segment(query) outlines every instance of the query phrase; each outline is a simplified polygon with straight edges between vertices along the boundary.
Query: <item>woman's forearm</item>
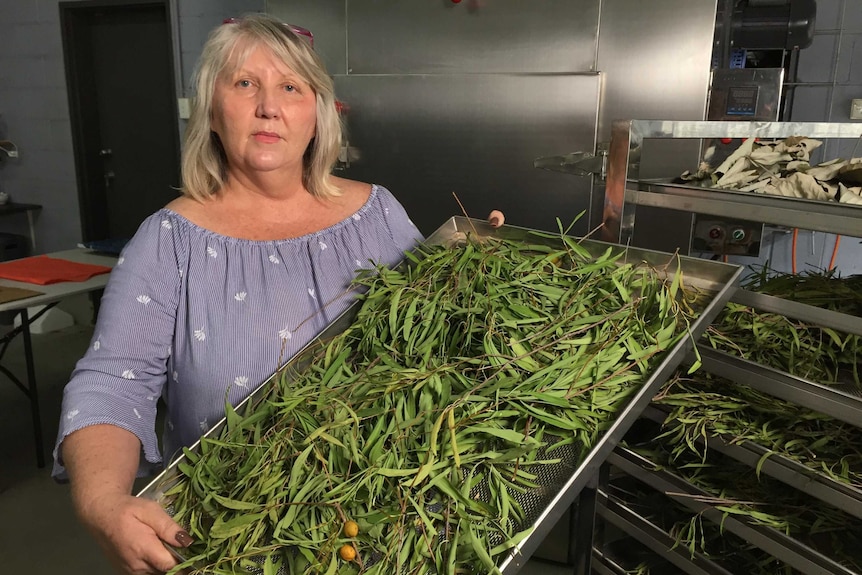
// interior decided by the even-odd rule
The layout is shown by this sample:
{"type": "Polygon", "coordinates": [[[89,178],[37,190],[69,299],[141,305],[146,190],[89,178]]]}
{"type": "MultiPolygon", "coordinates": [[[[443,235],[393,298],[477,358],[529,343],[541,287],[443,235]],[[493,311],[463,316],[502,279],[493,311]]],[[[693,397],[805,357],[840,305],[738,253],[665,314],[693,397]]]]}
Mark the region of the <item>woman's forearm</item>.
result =
{"type": "Polygon", "coordinates": [[[64,439],[61,447],[64,462],[70,478],[73,499],[79,512],[84,511],[94,498],[110,493],[130,494],[133,486],[140,460],[140,441],[133,433],[113,425],[95,425],[83,428],[72,433],[64,439]]]}

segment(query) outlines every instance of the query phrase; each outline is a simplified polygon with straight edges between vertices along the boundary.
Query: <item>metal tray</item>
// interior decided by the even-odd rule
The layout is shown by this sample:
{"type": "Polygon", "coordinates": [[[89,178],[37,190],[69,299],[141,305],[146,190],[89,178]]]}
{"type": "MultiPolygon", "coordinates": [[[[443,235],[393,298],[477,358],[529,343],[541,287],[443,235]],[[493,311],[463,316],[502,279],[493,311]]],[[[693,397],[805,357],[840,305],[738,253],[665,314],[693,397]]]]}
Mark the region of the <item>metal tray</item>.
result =
{"type": "Polygon", "coordinates": [[[862,236],[862,206],[832,201],[785,197],[745,191],[682,184],[669,180],[644,179],[627,181],[624,200],[630,207],[628,213],[631,218],[636,206],[648,206],[686,211],[709,215],[764,223],[773,225],[854,236],[862,236]]]}
{"type": "MultiPolygon", "coordinates": [[[[540,479],[541,489],[524,494],[521,502],[527,516],[525,522],[533,527],[531,534],[520,542],[498,566],[503,575],[516,574],[594,475],[632,424],[639,416],[662,385],[680,364],[691,346],[720,311],[736,289],[736,283],[743,269],[735,265],[681,256],[677,259],[670,253],[614,246],[626,252],[625,261],[663,269],[673,275],[680,268],[688,285],[697,288],[704,294],[698,316],[691,326],[694,338],[684,338],[669,352],[648,379],[644,382],[582,461],[577,461],[574,449],[568,457],[555,451],[561,462],[553,466],[546,466],[540,479]]],[[[425,240],[428,245],[452,246],[465,240],[468,233],[480,236],[490,236],[536,244],[559,245],[562,240],[536,235],[534,230],[510,226],[493,229],[486,222],[453,216],[425,240]]],[[[177,466],[185,457],[181,455],[137,495],[158,501],[168,509],[170,502],[165,500],[164,493],[182,477],[177,466]]],[[[356,303],[347,310],[287,363],[300,370],[304,350],[316,345],[343,331],[351,324],[360,304],[356,303]]],[[[275,374],[237,406],[237,410],[254,408],[245,404],[261,400],[275,374]]],[[[615,244],[585,239],[580,244],[597,257],[615,244]]],[[[227,422],[223,418],[202,437],[217,436],[227,422]]],[[[194,453],[200,449],[200,440],[190,447],[194,453]]]]}

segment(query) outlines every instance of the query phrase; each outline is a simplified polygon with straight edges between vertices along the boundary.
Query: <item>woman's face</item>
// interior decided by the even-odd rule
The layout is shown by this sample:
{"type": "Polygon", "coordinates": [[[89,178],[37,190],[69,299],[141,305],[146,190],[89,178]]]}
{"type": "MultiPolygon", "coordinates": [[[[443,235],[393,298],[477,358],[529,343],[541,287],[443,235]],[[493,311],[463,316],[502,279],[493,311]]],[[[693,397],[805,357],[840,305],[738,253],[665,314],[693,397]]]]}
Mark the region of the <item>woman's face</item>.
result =
{"type": "Polygon", "coordinates": [[[213,97],[212,130],[218,134],[226,153],[229,172],[240,172],[252,177],[261,172],[282,171],[301,175],[303,156],[310,141],[315,136],[316,116],[316,96],[311,87],[266,48],[258,45],[235,72],[223,75],[217,80],[213,97]]]}

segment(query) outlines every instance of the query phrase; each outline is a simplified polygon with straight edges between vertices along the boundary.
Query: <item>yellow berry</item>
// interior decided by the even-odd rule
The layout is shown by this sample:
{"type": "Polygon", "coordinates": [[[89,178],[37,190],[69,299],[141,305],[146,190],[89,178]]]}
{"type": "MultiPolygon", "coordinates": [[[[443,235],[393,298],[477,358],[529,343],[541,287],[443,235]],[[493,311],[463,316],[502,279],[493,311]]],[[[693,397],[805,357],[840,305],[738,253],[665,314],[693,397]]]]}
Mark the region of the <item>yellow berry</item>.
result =
{"type": "Polygon", "coordinates": [[[356,551],[353,546],[349,544],[344,544],[339,550],[339,554],[341,558],[345,561],[349,562],[354,560],[356,556],[356,551]]]}
{"type": "Polygon", "coordinates": [[[356,537],[359,532],[359,527],[357,523],[353,521],[346,521],[343,527],[343,532],[346,537],[356,537]]]}

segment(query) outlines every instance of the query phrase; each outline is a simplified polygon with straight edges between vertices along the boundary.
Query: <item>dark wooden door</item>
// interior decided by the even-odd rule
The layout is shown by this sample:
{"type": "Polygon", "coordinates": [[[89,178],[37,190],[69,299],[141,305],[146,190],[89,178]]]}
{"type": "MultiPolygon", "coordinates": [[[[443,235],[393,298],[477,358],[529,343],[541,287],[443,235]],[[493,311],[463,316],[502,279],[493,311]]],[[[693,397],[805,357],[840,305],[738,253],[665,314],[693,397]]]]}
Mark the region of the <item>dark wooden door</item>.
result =
{"type": "Polygon", "coordinates": [[[170,22],[167,2],[60,2],[60,8],[79,192],[82,229],[85,240],[131,237],[144,218],[177,196],[179,185],[179,145],[170,22]]]}

